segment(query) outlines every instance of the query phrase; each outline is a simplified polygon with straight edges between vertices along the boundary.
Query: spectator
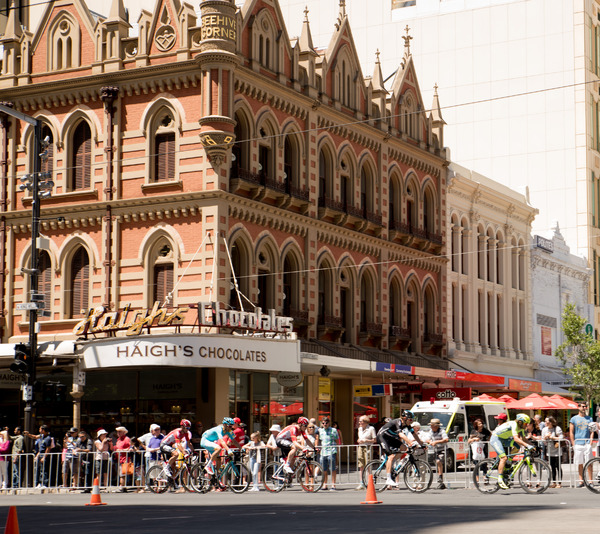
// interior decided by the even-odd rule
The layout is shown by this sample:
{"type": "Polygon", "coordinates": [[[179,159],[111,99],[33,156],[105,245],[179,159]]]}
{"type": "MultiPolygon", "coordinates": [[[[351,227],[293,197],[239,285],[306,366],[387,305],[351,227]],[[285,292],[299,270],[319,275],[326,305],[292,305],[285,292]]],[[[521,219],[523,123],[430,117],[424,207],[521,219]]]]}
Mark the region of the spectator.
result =
{"type": "Polygon", "coordinates": [[[438,475],[438,484],[437,489],[446,489],[443,478],[446,456],[446,444],[448,443],[449,439],[446,433],[441,426],[441,420],[435,418],[430,421],[431,435],[430,439],[427,443],[434,447],[436,458],[436,463],[438,475]]]}
{"type": "Polygon", "coordinates": [[[540,414],[536,414],[535,413],[534,418],[536,425],[540,430],[541,431],[544,429],[545,425],[544,420],[543,422],[542,417],[540,414]]]}
{"type": "Polygon", "coordinates": [[[156,424],[152,424],[150,428],[152,436],[149,440],[146,449],[148,455],[149,453],[148,462],[148,468],[158,463],[159,459],[160,444],[162,440],[165,436],[161,431],[161,427],[156,424]]]}
{"type": "Polygon", "coordinates": [[[95,453],[95,471],[96,475],[99,479],[101,485],[105,487],[107,486],[107,476],[109,472],[111,453],[113,449],[111,437],[108,437],[108,432],[104,429],[99,429],[97,432],[97,438],[94,443],[95,453]]]}
{"type": "Polygon", "coordinates": [[[306,436],[307,438],[307,445],[305,446],[308,446],[314,449],[315,445],[316,445],[317,433],[316,425],[312,423],[308,422],[310,423],[307,426],[306,436]]]}
{"type": "Polygon", "coordinates": [[[321,422],[321,427],[318,432],[317,445],[321,447],[321,463],[323,467],[323,490],[327,490],[328,475],[330,471],[332,476],[331,491],[336,490],[336,479],[337,467],[336,463],[337,457],[337,452],[336,445],[340,445],[340,438],[337,430],[331,427],[329,417],[324,417],[321,422]]]}
{"type": "MultiPolygon", "coordinates": [[[[75,442],[75,435],[79,432],[77,428],[72,427],[65,435],[62,446],[62,484],[64,488],[69,488],[71,485],[71,480],[73,473],[73,466],[75,442]]],[[[75,488],[75,477],[73,477],[73,485],[75,488]]]]}
{"type": "Polygon", "coordinates": [[[201,448],[201,437],[203,433],[203,424],[201,421],[197,421],[193,428],[192,433],[192,437],[191,441],[193,445],[193,449],[197,451],[201,448]]]}
{"type": "Polygon", "coordinates": [[[476,443],[481,443],[481,453],[483,454],[483,458],[473,458],[474,461],[478,461],[488,456],[488,444],[491,437],[491,431],[486,428],[481,418],[476,418],[473,422],[473,428],[469,437],[468,441],[469,445],[476,443]]]}
{"type": "Polygon", "coordinates": [[[78,437],[75,441],[74,446],[74,465],[73,469],[74,485],[78,486],[83,483],[85,493],[91,492],[93,470],[92,453],[93,444],[87,433],[83,429],[78,433],[78,437]],[[74,483],[76,479],[77,484],[74,483]]]}
{"type": "Polygon", "coordinates": [[[24,465],[22,456],[25,451],[25,440],[20,427],[15,427],[14,434],[11,438],[13,440],[12,451],[12,488],[15,489],[20,488],[21,484],[21,474],[22,464],[24,465]]]}
{"type": "Polygon", "coordinates": [[[273,456],[276,457],[280,456],[281,451],[276,442],[276,436],[281,432],[281,428],[279,424],[274,424],[269,428],[270,435],[267,442],[266,446],[268,450],[272,452],[273,456]]]}
{"type": "Polygon", "coordinates": [[[130,454],[132,444],[130,439],[127,435],[128,431],[126,427],[120,426],[114,430],[117,432],[118,438],[113,450],[118,452],[118,460],[120,476],[120,487],[118,491],[126,493],[130,475],[133,475],[133,463],[130,454]]]}
{"type": "Polygon", "coordinates": [[[8,486],[8,467],[9,463],[11,442],[9,438],[8,431],[5,429],[0,432],[0,490],[6,490],[8,486]]]}
{"type": "Polygon", "coordinates": [[[546,444],[547,455],[549,459],[552,472],[552,482],[550,486],[552,488],[561,488],[562,472],[560,461],[561,459],[560,446],[560,442],[563,438],[563,433],[561,428],[556,424],[556,420],[553,416],[546,417],[545,425],[542,431],[542,438],[546,444]]]}
{"type": "Polygon", "coordinates": [[[363,472],[366,465],[370,459],[371,446],[376,443],[376,435],[375,430],[369,423],[369,418],[363,415],[359,417],[359,422],[357,440],[358,447],[357,454],[357,462],[359,469],[359,478],[360,482],[356,489],[361,490],[365,489],[363,482],[363,472]]]}
{"type": "MultiPolygon", "coordinates": [[[[137,437],[130,438],[131,444],[127,461],[128,469],[133,473],[127,473],[127,477],[130,482],[125,485],[142,486],[142,472],[143,458],[141,453],[145,450],[145,446],[140,441],[137,437]],[[133,462],[133,469],[129,466],[133,462]]],[[[139,488],[137,492],[143,492],[143,488],[139,488]]],[[[179,489],[185,491],[183,487],[179,489]]]]}
{"type": "Polygon", "coordinates": [[[246,443],[245,425],[242,428],[242,423],[240,418],[236,417],[233,419],[234,421],[233,431],[236,441],[242,446],[246,443]]]}
{"type": "Polygon", "coordinates": [[[260,432],[253,432],[249,443],[245,444],[242,448],[248,450],[249,454],[249,466],[252,476],[253,486],[251,491],[259,491],[261,468],[261,451],[265,446],[265,445],[261,438],[260,432]]]}
{"type": "Polygon", "coordinates": [[[47,425],[41,425],[39,428],[39,435],[30,434],[28,431],[23,431],[25,436],[35,440],[34,447],[34,464],[36,488],[43,490],[48,488],[51,458],[49,455],[53,447],[53,440],[51,436],[47,425]]]}
{"type": "MultiPolygon", "coordinates": [[[[591,457],[591,453],[590,424],[593,420],[587,414],[588,407],[586,402],[580,402],[578,405],[578,415],[573,416],[570,420],[569,436],[573,447],[573,463],[578,466],[579,480],[577,487],[583,487],[583,466],[591,457]]],[[[590,469],[589,475],[591,479],[592,474],[590,469]]]]}
{"type": "Polygon", "coordinates": [[[151,451],[149,449],[149,444],[154,434],[154,431],[158,429],[160,432],[160,426],[154,423],[149,426],[149,431],[138,438],[139,441],[143,448],[144,452],[144,467],[143,472],[147,471],[150,466],[151,451]]]}
{"type": "Polygon", "coordinates": [[[342,433],[339,427],[339,425],[337,421],[333,421],[331,425],[332,427],[332,428],[336,429],[339,437],[339,445],[343,444],[343,438],[342,433]]]}

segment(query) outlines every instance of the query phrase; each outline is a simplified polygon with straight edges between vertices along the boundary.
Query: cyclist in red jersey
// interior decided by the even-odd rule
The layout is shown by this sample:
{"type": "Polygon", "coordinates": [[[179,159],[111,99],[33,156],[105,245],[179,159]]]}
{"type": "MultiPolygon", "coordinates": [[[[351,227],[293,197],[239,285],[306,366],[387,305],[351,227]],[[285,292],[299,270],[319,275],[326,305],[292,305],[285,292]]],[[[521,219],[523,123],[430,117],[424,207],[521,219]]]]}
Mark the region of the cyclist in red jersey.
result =
{"type": "Polygon", "coordinates": [[[313,448],[311,441],[307,439],[306,431],[309,421],[306,417],[300,417],[297,422],[286,427],[276,436],[276,443],[282,451],[282,455],[287,458],[284,467],[284,471],[292,474],[295,461],[295,455],[303,450],[303,444],[298,441],[298,437],[302,437],[304,443],[313,448]]]}
{"type": "Polygon", "coordinates": [[[191,423],[187,418],[180,421],[180,427],[173,430],[163,438],[160,444],[160,450],[165,457],[169,457],[168,461],[169,465],[166,470],[167,473],[170,477],[175,469],[175,465],[180,453],[187,457],[194,452],[191,442],[192,436],[190,431],[191,423]]]}

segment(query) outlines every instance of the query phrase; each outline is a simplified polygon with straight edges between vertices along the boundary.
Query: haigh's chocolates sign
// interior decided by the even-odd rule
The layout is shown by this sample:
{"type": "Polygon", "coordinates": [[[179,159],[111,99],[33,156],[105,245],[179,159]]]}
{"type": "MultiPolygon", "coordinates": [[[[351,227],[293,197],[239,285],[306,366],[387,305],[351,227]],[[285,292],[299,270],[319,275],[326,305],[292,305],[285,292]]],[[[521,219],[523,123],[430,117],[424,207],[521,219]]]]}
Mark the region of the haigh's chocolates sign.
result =
{"type": "MultiPolygon", "coordinates": [[[[175,326],[184,324],[189,307],[167,308],[161,307],[159,302],[155,302],[152,308],[132,310],[129,303],[121,310],[111,312],[102,306],[91,308],[87,311],[86,316],[73,328],[73,333],[78,336],[124,330],[127,336],[132,336],[141,334],[144,328],[149,328],[153,326],[175,326]]],[[[261,308],[256,307],[254,312],[239,311],[222,308],[220,302],[198,302],[198,326],[219,329],[225,328],[242,331],[269,332],[288,334],[293,332],[293,319],[289,317],[277,316],[274,309],[264,314],[261,308]]]]}

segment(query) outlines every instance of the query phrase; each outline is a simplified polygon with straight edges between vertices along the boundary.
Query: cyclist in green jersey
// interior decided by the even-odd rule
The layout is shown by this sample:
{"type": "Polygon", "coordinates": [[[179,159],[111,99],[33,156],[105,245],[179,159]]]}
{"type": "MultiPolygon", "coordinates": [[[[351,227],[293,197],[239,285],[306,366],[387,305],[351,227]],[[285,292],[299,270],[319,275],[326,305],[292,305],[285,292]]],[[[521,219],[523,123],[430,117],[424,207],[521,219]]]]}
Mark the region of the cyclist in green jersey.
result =
{"type": "Polygon", "coordinates": [[[528,449],[533,447],[525,437],[526,429],[526,425],[530,423],[530,417],[526,414],[517,414],[515,421],[509,421],[499,426],[494,430],[490,439],[490,445],[500,458],[498,466],[498,474],[499,472],[498,485],[503,489],[508,489],[503,477],[504,468],[507,461],[506,449],[512,447],[515,443],[528,449]]]}

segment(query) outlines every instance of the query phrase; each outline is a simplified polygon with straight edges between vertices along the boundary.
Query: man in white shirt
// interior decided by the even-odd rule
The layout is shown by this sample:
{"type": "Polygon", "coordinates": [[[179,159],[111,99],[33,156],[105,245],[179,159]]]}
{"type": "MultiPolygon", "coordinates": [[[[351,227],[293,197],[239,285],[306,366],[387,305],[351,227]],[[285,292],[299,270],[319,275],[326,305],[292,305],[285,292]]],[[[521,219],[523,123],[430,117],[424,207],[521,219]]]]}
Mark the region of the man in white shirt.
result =
{"type": "Polygon", "coordinates": [[[359,446],[357,449],[357,461],[359,468],[359,476],[360,482],[356,489],[359,490],[365,489],[363,482],[363,470],[369,460],[370,456],[371,445],[376,444],[376,433],[374,427],[369,425],[369,418],[366,416],[361,416],[359,419],[358,436],[357,442],[359,446]]]}

